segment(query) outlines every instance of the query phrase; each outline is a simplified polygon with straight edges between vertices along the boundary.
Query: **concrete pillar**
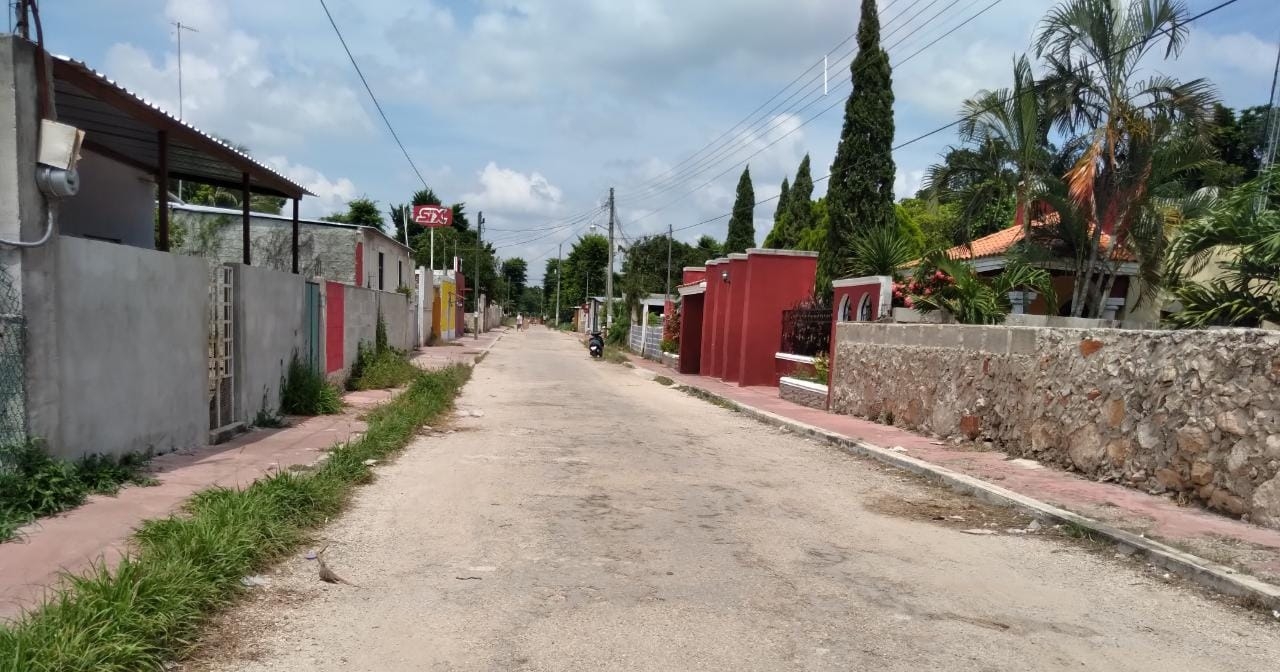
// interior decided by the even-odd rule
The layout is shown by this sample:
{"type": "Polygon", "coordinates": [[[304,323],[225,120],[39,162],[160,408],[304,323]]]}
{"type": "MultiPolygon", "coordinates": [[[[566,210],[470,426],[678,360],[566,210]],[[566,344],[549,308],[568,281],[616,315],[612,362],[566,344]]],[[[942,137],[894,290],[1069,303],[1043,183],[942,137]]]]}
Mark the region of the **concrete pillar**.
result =
{"type": "MultiPolygon", "coordinates": [[[[29,436],[44,439],[55,452],[60,440],[60,425],[56,282],[58,238],[56,232],[50,241],[41,247],[21,249],[0,247],[0,266],[5,274],[0,280],[9,287],[2,287],[11,308],[25,319],[25,344],[20,371],[10,372],[22,379],[22,394],[18,395],[15,384],[11,410],[21,409],[29,436]]],[[[0,239],[34,241],[43,235],[47,225],[47,203],[35,183],[38,129],[40,124],[35,48],[25,40],[0,35],[0,239]]],[[[53,72],[49,64],[44,72],[53,72]]]]}

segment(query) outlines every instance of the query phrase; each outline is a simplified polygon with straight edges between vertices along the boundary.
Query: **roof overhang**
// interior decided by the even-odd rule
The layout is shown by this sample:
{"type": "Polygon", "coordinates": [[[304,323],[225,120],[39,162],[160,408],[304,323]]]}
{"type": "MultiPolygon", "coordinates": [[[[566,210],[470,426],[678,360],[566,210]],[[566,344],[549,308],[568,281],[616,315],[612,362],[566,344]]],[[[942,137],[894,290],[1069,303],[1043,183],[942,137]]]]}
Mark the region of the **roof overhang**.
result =
{"type": "Polygon", "coordinates": [[[682,296],[686,296],[704,294],[706,290],[707,285],[706,281],[701,281],[696,283],[692,283],[688,285],[683,285],[677,288],[678,293],[682,296]]]}
{"type": "Polygon", "coordinates": [[[246,155],[176,118],[81,62],[62,56],[52,56],[55,102],[58,120],[86,132],[83,148],[150,174],[159,173],[160,133],[166,133],[168,148],[168,172],[170,177],[240,190],[247,174],[250,192],[289,198],[300,198],[311,193],[303,187],[246,155]]]}

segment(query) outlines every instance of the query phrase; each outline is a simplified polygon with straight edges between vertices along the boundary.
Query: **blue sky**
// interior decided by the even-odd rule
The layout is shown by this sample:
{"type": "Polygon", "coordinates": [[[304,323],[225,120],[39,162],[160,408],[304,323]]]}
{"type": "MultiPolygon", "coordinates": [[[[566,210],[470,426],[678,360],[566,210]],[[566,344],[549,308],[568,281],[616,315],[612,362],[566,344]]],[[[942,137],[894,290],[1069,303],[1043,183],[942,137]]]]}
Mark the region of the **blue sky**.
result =
{"type": "MultiPolygon", "coordinates": [[[[728,130],[857,29],[857,2],[845,0],[328,0],[329,7],[425,180],[447,201],[466,200],[470,213],[483,210],[500,254],[530,259],[531,281],[540,280],[544,259],[585,231],[587,222],[564,223],[599,204],[610,186],[617,188],[621,226],[628,238],[685,226],[729,212],[741,166],[749,161],[758,199],[776,195],[780,181],[810,152],[816,177],[825,174],[834,154],[848,82],[847,44],[829,54],[832,93],[823,99],[816,84],[754,125],[739,126],[688,178],[671,183],[669,169],[728,130]]],[[[41,5],[50,49],[82,60],[175,113],[178,107],[176,39],[170,21],[179,20],[200,30],[183,36],[184,118],[199,127],[249,146],[253,154],[310,188],[318,198],[304,200],[304,214],[325,215],[355,196],[402,203],[420,184],[379,119],[316,0],[62,0],[41,5]]],[[[962,28],[894,70],[897,141],[901,142],[954,119],[963,99],[979,89],[1004,87],[1014,55],[1027,50],[1037,22],[1054,0],[1002,0],[962,28]]],[[[1183,78],[1210,77],[1225,103],[1237,108],[1266,102],[1280,31],[1280,4],[1272,0],[1242,0],[1194,25],[1188,48],[1177,61],[1153,62],[1150,69],[1183,78]]],[[[895,64],[990,4],[991,0],[881,0],[884,41],[895,64]]],[[[913,194],[926,167],[956,138],[948,131],[897,152],[898,196],[913,194]]],[[[704,233],[723,239],[726,219],[677,233],[689,241],[704,233]]],[[[762,240],[771,224],[773,203],[756,208],[757,240],[762,240]]],[[[1215,0],[1189,0],[1192,14],[1219,3],[1215,0]]]]}

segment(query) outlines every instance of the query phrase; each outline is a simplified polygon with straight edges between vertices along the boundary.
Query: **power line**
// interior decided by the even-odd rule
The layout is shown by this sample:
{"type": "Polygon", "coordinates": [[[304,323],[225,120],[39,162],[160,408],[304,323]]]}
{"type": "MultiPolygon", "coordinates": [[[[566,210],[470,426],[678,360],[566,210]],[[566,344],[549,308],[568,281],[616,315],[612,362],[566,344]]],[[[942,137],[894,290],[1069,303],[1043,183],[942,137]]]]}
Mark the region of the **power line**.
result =
{"type": "MultiPolygon", "coordinates": [[[[838,99],[831,104],[803,122],[741,160],[736,162],[704,183],[674,199],[636,218],[633,222],[650,217],[685,199],[712,184],[718,179],[747,161],[770,148],[836,107],[847,102],[843,99],[838,99]]],[[[1003,0],[994,0],[977,13],[936,38],[906,58],[899,61],[894,67],[900,66],[985,13],[1003,0]]]]}
{"type": "Polygon", "coordinates": [[[322,7],[353,67],[387,128],[415,174],[425,187],[429,187],[395,130],[354,57],[324,0],[319,0],[322,7]]]}
{"type": "MultiPolygon", "coordinates": [[[[756,114],[824,61],[818,60],[784,87],[729,129],[722,133],[706,145],[669,169],[637,186],[635,192],[626,196],[626,200],[647,198],[656,195],[644,193],[687,176],[689,171],[706,162],[705,156],[696,160],[693,166],[680,168],[708,150],[714,155],[722,154],[723,149],[734,144],[731,135],[746,122],[741,134],[746,134],[761,123],[769,121],[769,115],[812,86],[826,73],[817,73],[797,90],[761,115],[754,121],[750,121],[756,114]]],[[[886,29],[923,0],[915,0],[885,23],[886,29]]],[[[855,31],[823,55],[824,59],[858,35],[855,31]]],[[[884,39],[890,37],[916,17],[917,13],[889,32],[884,39]]],[[[856,47],[837,58],[836,69],[842,69],[840,62],[856,51],[856,47]]],[[[886,11],[895,4],[896,0],[885,6],[886,11]]],[[[925,10],[939,0],[932,0],[925,10]]],[[[801,102],[809,97],[810,93],[801,102]]]]}
{"type": "MultiPolygon", "coordinates": [[[[998,101],[992,101],[992,105],[959,118],[891,147],[892,152],[906,147],[977,117],[1011,100],[1011,97],[998,101]]],[[[1181,22],[1178,26],[1185,26],[1238,2],[1240,0],[1226,0],[1181,22]]],[[[688,230],[732,216],[732,211],[697,222],[693,224],[673,229],[673,233],[688,230]]],[[[1135,44],[1111,53],[1091,63],[1085,65],[1086,68],[1095,66],[1106,58],[1120,55],[1139,46],[1135,44]]],[[[780,194],[756,202],[752,205],[755,207],[778,199],[780,194]]],[[[835,176],[834,172],[815,179],[814,184],[830,179],[835,176]]],[[[1166,35],[1174,28],[1167,28],[1159,32],[1166,35]]],[[[862,164],[856,163],[848,167],[851,169],[862,164]]],[[[1036,86],[1043,86],[1041,82],[1036,86]]]]}
{"type": "MultiPolygon", "coordinates": [[[[649,189],[650,193],[632,197],[640,201],[647,200],[682,187],[684,181],[710,170],[743,148],[734,144],[743,145],[754,139],[765,136],[770,132],[780,128],[791,118],[815,105],[828,94],[824,93],[815,97],[824,88],[817,83],[817,76],[805,85],[810,91],[795,104],[806,103],[798,108],[793,108],[771,118],[767,117],[780,107],[775,106],[750,128],[745,130],[742,138],[739,142],[722,145],[711,156],[702,158],[697,165],[685,169],[681,175],[673,176],[665,186],[649,189]],[[763,123],[766,127],[755,129],[754,126],[763,123]]],[[[886,47],[886,51],[892,50],[914,39],[931,23],[958,4],[961,0],[952,1],[912,31],[886,47]]],[[[837,68],[843,69],[841,62],[855,54],[856,47],[839,57],[837,68]]],[[[882,39],[886,40],[908,24],[904,23],[887,32],[882,39]]],[[[911,17],[914,19],[939,0],[935,0],[911,17]]],[[[841,99],[818,115],[819,116],[844,101],[841,99]]],[[[851,80],[842,80],[837,86],[852,85],[851,80]]],[[[980,0],[975,0],[962,11],[967,11],[980,0]]],[[[927,44],[924,48],[932,47],[941,37],[927,44]]],[[[946,34],[953,32],[969,21],[965,21],[946,34]]],[[[923,48],[903,61],[909,60],[923,50],[923,48]]],[[[799,128],[786,133],[781,137],[786,137],[799,128]]],[[[780,138],[779,138],[765,147],[772,147],[780,138]]],[[[969,20],[987,11],[983,10],[969,20]]],[[[787,100],[804,90],[802,89],[791,96],[787,100]]],[[[755,156],[759,151],[750,155],[755,156]]],[[[996,0],[995,4],[1002,0],[996,0]]],[[[807,121],[800,125],[806,125],[807,121]]]]}

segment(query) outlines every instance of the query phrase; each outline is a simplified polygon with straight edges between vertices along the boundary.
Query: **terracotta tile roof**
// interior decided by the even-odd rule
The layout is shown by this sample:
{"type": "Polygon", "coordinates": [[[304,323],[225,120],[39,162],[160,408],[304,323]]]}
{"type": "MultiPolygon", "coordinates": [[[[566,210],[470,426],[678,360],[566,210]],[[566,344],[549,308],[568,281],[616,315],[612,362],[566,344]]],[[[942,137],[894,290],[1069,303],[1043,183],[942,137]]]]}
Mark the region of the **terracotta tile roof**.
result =
{"type": "MultiPolygon", "coordinates": [[[[958,260],[973,260],[983,258],[1003,256],[1024,237],[1022,227],[1016,224],[1007,228],[974,240],[969,244],[952,247],[946,251],[948,257],[958,260]]],[[[1058,213],[1049,213],[1041,219],[1032,221],[1032,226],[1037,228],[1059,223],[1058,213]]],[[[1113,253],[1118,260],[1125,261],[1137,261],[1127,250],[1116,249],[1113,253]]],[[[1111,235],[1104,233],[1099,240],[1099,254],[1103,253],[1111,243],[1111,235]]]]}

